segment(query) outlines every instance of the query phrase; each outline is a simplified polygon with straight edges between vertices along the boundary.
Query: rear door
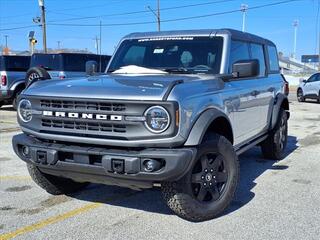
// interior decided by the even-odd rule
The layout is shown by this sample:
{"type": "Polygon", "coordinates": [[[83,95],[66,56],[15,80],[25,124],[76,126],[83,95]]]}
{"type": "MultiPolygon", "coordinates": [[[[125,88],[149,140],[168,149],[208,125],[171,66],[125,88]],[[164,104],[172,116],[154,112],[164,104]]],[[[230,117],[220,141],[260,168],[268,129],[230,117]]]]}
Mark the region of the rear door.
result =
{"type": "Polygon", "coordinates": [[[252,43],[250,45],[251,55],[251,59],[258,59],[260,68],[259,71],[259,75],[255,78],[255,82],[254,86],[257,93],[256,97],[257,99],[257,103],[259,106],[259,116],[256,117],[259,122],[258,132],[261,132],[266,129],[269,121],[270,111],[272,107],[275,91],[274,83],[272,76],[267,73],[266,56],[266,50],[262,44],[252,43]]]}

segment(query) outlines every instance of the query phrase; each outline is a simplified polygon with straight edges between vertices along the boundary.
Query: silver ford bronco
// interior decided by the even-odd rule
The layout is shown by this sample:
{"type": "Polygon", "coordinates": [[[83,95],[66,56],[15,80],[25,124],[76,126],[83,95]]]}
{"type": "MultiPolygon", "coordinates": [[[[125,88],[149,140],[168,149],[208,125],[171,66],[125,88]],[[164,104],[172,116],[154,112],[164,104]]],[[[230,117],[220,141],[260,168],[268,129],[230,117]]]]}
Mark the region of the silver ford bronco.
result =
{"type": "Polygon", "coordinates": [[[204,30],[133,33],[122,39],[106,70],[105,75],[93,75],[87,78],[61,81],[57,80],[35,82],[19,96],[18,119],[23,133],[13,137],[13,146],[16,153],[26,163],[31,176],[37,184],[51,194],[63,194],[75,192],[85,187],[89,183],[100,183],[128,187],[134,189],[143,189],[160,186],[167,205],[179,216],[190,221],[204,221],[221,215],[233,199],[239,179],[239,166],[238,155],[255,146],[260,146],[264,157],[277,160],[283,157],[287,142],[287,121],[289,117],[289,104],[285,91],[285,82],[279,70],[276,46],[270,41],[254,35],[228,29],[204,30]]]}

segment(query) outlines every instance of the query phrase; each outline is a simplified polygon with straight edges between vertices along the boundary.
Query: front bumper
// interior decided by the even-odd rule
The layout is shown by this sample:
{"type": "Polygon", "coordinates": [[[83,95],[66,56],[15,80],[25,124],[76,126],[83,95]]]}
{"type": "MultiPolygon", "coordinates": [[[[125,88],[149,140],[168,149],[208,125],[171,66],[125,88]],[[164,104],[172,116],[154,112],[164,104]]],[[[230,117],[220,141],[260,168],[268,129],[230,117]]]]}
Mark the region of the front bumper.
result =
{"type": "Polygon", "coordinates": [[[20,134],[13,137],[13,147],[16,154],[25,162],[38,166],[42,172],[62,177],[70,178],[76,181],[85,182],[103,183],[105,184],[123,186],[133,188],[148,188],[152,187],[154,183],[177,180],[186,174],[189,170],[196,156],[197,148],[177,148],[173,149],[151,148],[135,150],[129,150],[122,148],[99,147],[80,144],[76,145],[51,143],[44,142],[24,134],[20,134]],[[147,159],[152,159],[161,162],[161,168],[153,172],[147,172],[144,168],[144,164],[147,159]],[[114,170],[114,164],[120,162],[123,166],[123,170],[119,173],[114,170]],[[28,154],[23,154],[23,147],[28,147],[28,154]]]}
{"type": "Polygon", "coordinates": [[[13,98],[14,95],[14,91],[10,90],[0,90],[0,101],[7,101],[13,98]]]}

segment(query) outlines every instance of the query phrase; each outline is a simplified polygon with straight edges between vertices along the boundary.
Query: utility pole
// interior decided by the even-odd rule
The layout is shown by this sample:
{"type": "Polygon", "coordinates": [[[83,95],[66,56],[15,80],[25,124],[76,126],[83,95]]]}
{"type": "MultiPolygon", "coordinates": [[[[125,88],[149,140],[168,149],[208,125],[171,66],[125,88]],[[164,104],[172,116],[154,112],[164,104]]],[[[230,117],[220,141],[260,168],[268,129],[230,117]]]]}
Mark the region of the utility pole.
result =
{"type": "Polygon", "coordinates": [[[99,28],[100,32],[100,49],[99,47],[100,54],[99,69],[100,74],[102,71],[102,55],[101,57],[102,51],[102,22],[100,19],[100,30],[99,28]]]}
{"type": "Polygon", "coordinates": [[[96,54],[98,55],[99,53],[99,39],[97,35],[94,39],[95,43],[96,54]]]}
{"type": "Polygon", "coordinates": [[[157,12],[156,12],[149,6],[147,6],[147,10],[148,9],[156,16],[157,22],[157,27],[158,31],[161,31],[161,25],[160,10],[160,0],[157,0],[157,12]]]}
{"type": "Polygon", "coordinates": [[[46,36],[46,26],[45,11],[44,0],[38,0],[39,5],[41,12],[41,22],[43,37],[43,47],[44,53],[47,53],[47,49],[46,36]]]}
{"type": "Polygon", "coordinates": [[[5,39],[5,46],[6,50],[8,47],[8,38],[9,36],[8,35],[4,35],[5,39]]]}
{"type": "Polygon", "coordinates": [[[57,46],[59,51],[61,47],[61,41],[57,41],[57,46]]]}
{"type": "Polygon", "coordinates": [[[292,57],[295,59],[296,59],[297,42],[297,34],[299,23],[298,19],[297,21],[296,19],[293,23],[294,31],[294,45],[292,57]]]}
{"type": "Polygon", "coordinates": [[[248,5],[246,4],[241,4],[240,9],[240,11],[243,13],[242,16],[243,14],[242,18],[243,16],[242,21],[242,32],[245,32],[246,18],[246,12],[248,9],[248,5]]]}

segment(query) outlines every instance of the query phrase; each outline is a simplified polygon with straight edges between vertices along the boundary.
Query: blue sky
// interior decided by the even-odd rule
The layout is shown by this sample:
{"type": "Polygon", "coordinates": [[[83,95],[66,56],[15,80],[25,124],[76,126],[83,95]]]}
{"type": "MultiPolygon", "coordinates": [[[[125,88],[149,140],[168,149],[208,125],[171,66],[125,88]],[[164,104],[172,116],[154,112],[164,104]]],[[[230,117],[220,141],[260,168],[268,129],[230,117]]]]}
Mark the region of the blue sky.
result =
{"type": "MultiPolygon", "coordinates": [[[[288,55],[293,52],[293,40],[294,32],[292,24],[294,20],[299,20],[297,48],[297,55],[306,54],[314,54],[316,50],[316,23],[318,0],[303,0],[280,5],[247,11],[247,31],[272,40],[277,44],[279,50],[288,55]]],[[[75,24],[99,24],[100,19],[103,24],[149,21],[155,21],[155,16],[150,12],[120,16],[107,16],[71,21],[67,19],[105,15],[145,10],[148,5],[155,9],[157,0],[45,0],[47,15],[47,22],[75,24]]],[[[94,37],[99,34],[99,27],[61,26],[48,25],[47,35],[49,48],[57,48],[57,41],[61,41],[62,47],[86,49],[95,52],[94,37]]],[[[12,28],[33,25],[32,18],[41,14],[36,0],[0,0],[0,29],[12,28]]],[[[162,11],[161,16],[162,20],[209,14],[239,9],[242,3],[248,4],[250,7],[282,1],[280,0],[235,0],[217,1],[218,3],[201,6],[162,11]]],[[[229,14],[175,22],[161,23],[162,30],[213,28],[232,28],[242,30],[242,14],[239,12],[229,14]]],[[[156,23],[142,25],[102,27],[102,53],[112,54],[114,49],[121,37],[131,32],[156,31],[156,23]]],[[[0,31],[0,44],[4,44],[4,35],[9,35],[9,48],[17,50],[24,50],[28,49],[27,33],[31,30],[35,30],[39,43],[36,48],[42,48],[40,27],[35,26],[29,28],[6,31],[0,31]]],[[[188,0],[180,1],[160,0],[161,8],[173,7],[191,4],[214,2],[214,0],[188,0]]]]}

